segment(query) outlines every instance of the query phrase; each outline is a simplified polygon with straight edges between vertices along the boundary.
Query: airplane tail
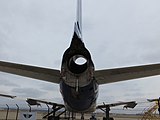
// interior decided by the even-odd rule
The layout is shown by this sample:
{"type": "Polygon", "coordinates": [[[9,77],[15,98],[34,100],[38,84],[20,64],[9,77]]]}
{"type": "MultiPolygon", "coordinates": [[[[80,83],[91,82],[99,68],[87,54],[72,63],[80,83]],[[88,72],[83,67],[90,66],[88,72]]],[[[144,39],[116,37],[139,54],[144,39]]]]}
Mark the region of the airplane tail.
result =
{"type": "Polygon", "coordinates": [[[82,40],[82,0],[77,0],[77,16],[74,28],[74,31],[81,40],[82,40]]]}

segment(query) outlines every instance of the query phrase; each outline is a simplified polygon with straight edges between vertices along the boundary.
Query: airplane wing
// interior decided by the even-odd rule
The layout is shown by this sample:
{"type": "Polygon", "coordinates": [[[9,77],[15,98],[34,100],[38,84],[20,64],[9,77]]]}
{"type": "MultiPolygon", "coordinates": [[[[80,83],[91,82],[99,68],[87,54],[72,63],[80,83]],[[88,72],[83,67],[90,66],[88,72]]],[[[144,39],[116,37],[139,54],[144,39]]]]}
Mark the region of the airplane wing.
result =
{"type": "Polygon", "coordinates": [[[0,94],[1,97],[5,97],[14,99],[15,98],[17,97],[15,96],[3,94],[0,94]]]}
{"type": "MultiPolygon", "coordinates": [[[[30,98],[24,99],[26,98],[21,99],[23,98],[20,99],[19,97],[20,100],[26,100],[27,103],[31,105],[40,105],[40,103],[41,103],[45,104],[50,105],[54,106],[52,105],[57,106],[58,106],[62,108],[63,107],[65,106],[62,104],[51,102],[50,102],[43,100],[36,99],[30,98]]],[[[0,96],[3,97],[14,99],[15,99],[18,97],[16,96],[5,94],[1,94],[0,92],[0,96]]]]}
{"type": "Polygon", "coordinates": [[[47,68],[43,68],[34,66],[25,65],[13,63],[6,62],[0,61],[0,71],[14,74],[26,77],[28,77],[41,80],[50,82],[54,83],[58,83],[60,82],[59,78],[60,80],[60,71],[58,70],[51,69],[47,68]]]}
{"type": "Polygon", "coordinates": [[[156,75],[160,75],[160,64],[152,64],[148,65],[136,66],[131,67],[119,68],[112,69],[100,70],[95,71],[95,77],[97,81],[98,84],[103,84],[116,82],[128,80],[133,79],[147,77],[156,75]]]}
{"type": "Polygon", "coordinates": [[[97,109],[101,109],[106,108],[106,106],[112,107],[121,106],[119,105],[124,105],[124,108],[133,108],[137,105],[136,101],[131,101],[129,102],[120,102],[109,104],[99,105],[98,104],[97,109]]]}
{"type": "Polygon", "coordinates": [[[66,107],[62,104],[56,103],[43,100],[35,99],[31,98],[27,98],[26,102],[31,105],[39,105],[41,103],[54,106],[58,106],[58,107],[62,108],[66,107]]]}
{"type": "Polygon", "coordinates": [[[158,99],[147,99],[147,101],[152,102],[156,102],[160,101],[160,98],[156,98],[158,99]]]}

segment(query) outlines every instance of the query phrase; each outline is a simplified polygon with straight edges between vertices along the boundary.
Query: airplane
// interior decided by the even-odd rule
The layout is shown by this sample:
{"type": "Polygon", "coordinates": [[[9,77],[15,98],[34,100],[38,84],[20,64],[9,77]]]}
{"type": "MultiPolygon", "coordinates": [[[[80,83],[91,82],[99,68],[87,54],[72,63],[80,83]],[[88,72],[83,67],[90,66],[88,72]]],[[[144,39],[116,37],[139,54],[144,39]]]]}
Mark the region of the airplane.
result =
{"type": "MultiPolygon", "coordinates": [[[[81,0],[77,0],[77,15],[76,22],[75,22],[73,35],[70,46],[67,49],[64,53],[63,56],[60,70],[54,69],[44,68],[40,67],[21,64],[8,62],[4,61],[0,61],[0,71],[18,75],[45,81],[58,84],[60,85],[60,91],[62,95],[64,103],[65,108],[69,111],[74,112],[84,113],[89,112],[93,112],[96,110],[97,106],[96,102],[97,100],[99,89],[99,85],[110,83],[117,82],[134,79],[146,77],[157,75],[160,75],[160,64],[153,64],[137,66],[118,68],[111,69],[95,70],[94,63],[93,63],[91,55],[89,51],[85,46],[82,35],[82,2],[81,0]],[[80,59],[84,59],[83,63],[80,63],[76,62],[80,59]]],[[[108,92],[110,91],[105,91],[108,92]]]]}
{"type": "Polygon", "coordinates": [[[148,102],[155,102],[156,103],[159,114],[160,116],[160,96],[159,98],[153,99],[147,99],[148,102]]]}
{"type": "Polygon", "coordinates": [[[147,99],[147,101],[152,102],[159,102],[160,100],[160,96],[159,98],[153,99],[147,99]]]}
{"type": "MultiPolygon", "coordinates": [[[[31,98],[25,98],[27,99],[22,98],[18,98],[19,100],[22,99],[20,100],[25,100],[28,104],[30,108],[30,112],[31,110],[31,106],[36,106],[34,105],[38,106],[36,107],[41,106],[41,102],[42,104],[46,104],[48,108],[48,114],[47,114],[44,116],[43,117],[44,119],[48,118],[48,120],[52,120],[54,119],[59,120],[60,116],[61,115],[67,111],[66,109],[62,110],[62,109],[66,107],[62,104],[57,103],[44,100],[37,99],[31,98]],[[53,111],[49,112],[49,107],[50,109],[49,105],[52,106],[52,110],[53,111]],[[61,110],[57,116],[56,113],[56,112],[59,110],[61,110]],[[54,115],[51,115],[52,114],[54,115]]],[[[103,103],[103,105],[99,105],[95,108],[101,110],[104,112],[105,112],[105,117],[102,118],[105,120],[114,120],[113,117],[110,117],[109,112],[110,112],[110,108],[112,107],[121,106],[123,105],[123,109],[126,108],[126,109],[131,108],[133,109],[138,103],[135,101],[124,102],[120,101],[122,102],[112,103],[107,104],[103,103]]],[[[16,96],[5,94],[0,94],[0,97],[4,97],[8,98],[15,99],[18,97],[16,96]]],[[[93,112],[90,119],[95,120],[96,120],[95,114],[93,112]]],[[[81,113],[81,119],[84,119],[84,113],[81,113]]],[[[66,113],[65,116],[67,119],[66,113]]],[[[72,113],[75,113],[73,111],[72,111],[72,113]]],[[[72,119],[73,118],[73,114],[72,115],[72,119]]],[[[70,119],[70,114],[69,117],[70,119]]],[[[71,112],[70,110],[69,112],[71,112]]]]}
{"type": "Polygon", "coordinates": [[[17,97],[15,96],[13,96],[4,94],[0,94],[0,96],[5,97],[12,98],[13,99],[17,97]]]}

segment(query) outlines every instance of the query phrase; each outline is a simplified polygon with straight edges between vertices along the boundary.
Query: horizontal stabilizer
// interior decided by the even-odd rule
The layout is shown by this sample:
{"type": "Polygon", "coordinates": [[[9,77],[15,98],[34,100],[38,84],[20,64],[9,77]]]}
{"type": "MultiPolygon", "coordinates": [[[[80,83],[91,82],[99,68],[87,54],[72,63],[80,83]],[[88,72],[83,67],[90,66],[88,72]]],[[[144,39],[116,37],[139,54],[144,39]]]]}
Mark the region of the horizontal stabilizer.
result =
{"type": "Polygon", "coordinates": [[[140,78],[152,76],[156,75],[160,75],[160,64],[152,64],[150,65],[135,66],[131,67],[119,68],[112,69],[100,70],[95,71],[95,77],[98,83],[99,84],[103,84],[116,82],[123,81],[127,80],[140,78]]]}
{"type": "Polygon", "coordinates": [[[18,75],[26,77],[28,77],[36,79],[45,81],[55,83],[59,83],[60,79],[60,71],[58,70],[51,69],[38,67],[26,65],[19,64],[6,62],[0,61],[0,71],[9,73],[18,75]]]}

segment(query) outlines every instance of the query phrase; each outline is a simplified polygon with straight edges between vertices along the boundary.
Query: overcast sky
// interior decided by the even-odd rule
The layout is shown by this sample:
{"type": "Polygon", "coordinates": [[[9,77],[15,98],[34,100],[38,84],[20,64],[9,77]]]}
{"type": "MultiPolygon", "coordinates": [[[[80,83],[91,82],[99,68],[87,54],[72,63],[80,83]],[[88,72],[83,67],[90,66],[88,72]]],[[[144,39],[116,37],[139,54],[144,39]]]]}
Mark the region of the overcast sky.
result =
{"type": "MultiPolygon", "coordinates": [[[[101,69],[121,67],[147,64],[160,62],[160,6],[160,0],[98,0],[83,0],[83,39],[86,46],[91,53],[96,69],[101,69]]],[[[76,0],[9,0],[0,0],[0,60],[26,64],[57,69],[60,69],[61,61],[63,53],[69,45],[73,34],[74,23],[76,14],[76,0]]],[[[118,83],[108,84],[100,86],[100,91],[98,103],[106,102],[110,103],[111,102],[135,100],[140,100],[142,99],[159,97],[160,90],[159,86],[160,82],[160,76],[140,79],[118,83]]],[[[63,102],[59,90],[59,85],[39,81],[32,79],[7,74],[0,72],[0,93],[12,94],[23,97],[31,97],[50,100],[58,102],[63,102]]]]}

